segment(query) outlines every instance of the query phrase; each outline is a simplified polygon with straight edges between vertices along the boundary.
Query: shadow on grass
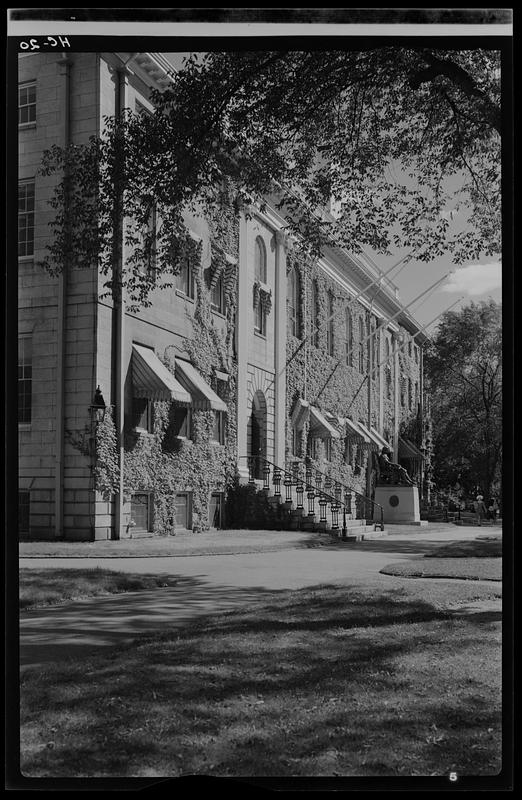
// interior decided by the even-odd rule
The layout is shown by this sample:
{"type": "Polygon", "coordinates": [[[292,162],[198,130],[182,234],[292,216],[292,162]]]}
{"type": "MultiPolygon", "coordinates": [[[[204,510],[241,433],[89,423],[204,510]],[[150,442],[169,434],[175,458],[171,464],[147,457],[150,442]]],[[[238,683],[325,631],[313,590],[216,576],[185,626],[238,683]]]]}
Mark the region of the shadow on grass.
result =
{"type": "Polygon", "coordinates": [[[437,610],[433,605],[391,593],[371,597],[363,591],[350,591],[345,588],[318,587],[273,595],[271,604],[262,605],[263,592],[255,592],[259,607],[201,620],[188,629],[164,630],[161,636],[143,638],[131,645],[106,651],[105,657],[26,672],[22,677],[23,723],[23,772],[30,775],[119,776],[200,774],[237,775],[378,775],[447,773],[450,767],[462,774],[484,774],[498,766],[498,644],[484,628],[437,610]]]}

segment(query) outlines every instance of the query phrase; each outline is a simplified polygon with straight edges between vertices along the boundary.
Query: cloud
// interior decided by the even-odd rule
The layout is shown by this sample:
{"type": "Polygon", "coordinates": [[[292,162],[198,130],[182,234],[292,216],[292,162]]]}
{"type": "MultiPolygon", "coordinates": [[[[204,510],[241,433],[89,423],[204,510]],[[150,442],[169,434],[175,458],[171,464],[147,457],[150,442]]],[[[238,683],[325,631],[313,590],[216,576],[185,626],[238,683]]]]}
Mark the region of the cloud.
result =
{"type": "Polygon", "coordinates": [[[500,289],[502,284],[502,274],[501,263],[497,261],[485,264],[476,263],[457,269],[449,278],[447,283],[442,287],[442,291],[452,293],[462,293],[472,296],[482,295],[500,289]]]}

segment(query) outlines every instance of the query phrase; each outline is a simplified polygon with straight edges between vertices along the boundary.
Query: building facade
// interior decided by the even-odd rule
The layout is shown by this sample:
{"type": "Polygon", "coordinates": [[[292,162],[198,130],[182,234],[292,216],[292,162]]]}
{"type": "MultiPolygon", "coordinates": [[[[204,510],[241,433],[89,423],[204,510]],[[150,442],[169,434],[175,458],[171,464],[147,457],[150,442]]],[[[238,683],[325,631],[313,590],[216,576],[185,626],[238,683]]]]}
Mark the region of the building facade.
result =
{"type": "Polygon", "coordinates": [[[321,470],[369,497],[375,482],[374,456],[385,444],[421,483],[423,441],[422,330],[400,303],[396,290],[367,258],[355,257],[333,243],[318,259],[305,258],[284,231],[284,220],[273,204],[239,211],[225,192],[216,214],[186,217],[189,237],[174,287],[153,291],[150,305],[136,311],[107,295],[102,274],[71,262],[54,278],[41,268],[54,213],[49,203],[55,180],[40,173],[42,154],[53,145],[81,144],[101,134],[105,119],[128,107],[137,114],[150,112],[150,90],[167,85],[172,66],[161,54],[31,53],[19,57],[19,318],[18,331],[19,527],[21,537],[80,540],[115,539],[225,526],[224,501],[229,487],[250,477],[248,458],[256,456],[257,479],[263,460],[285,469],[307,457],[321,470]]]}

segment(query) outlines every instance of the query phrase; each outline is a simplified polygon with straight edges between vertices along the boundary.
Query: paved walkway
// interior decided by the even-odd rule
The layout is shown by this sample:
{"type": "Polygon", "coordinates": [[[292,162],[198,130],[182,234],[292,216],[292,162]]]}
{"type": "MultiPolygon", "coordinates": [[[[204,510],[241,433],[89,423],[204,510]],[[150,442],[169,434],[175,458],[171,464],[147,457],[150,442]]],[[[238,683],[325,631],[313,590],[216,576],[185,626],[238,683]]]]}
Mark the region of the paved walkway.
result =
{"type": "Polygon", "coordinates": [[[256,552],[241,552],[245,531],[228,537],[226,553],[204,554],[205,547],[200,548],[199,555],[189,554],[187,542],[181,551],[159,554],[152,548],[143,548],[141,556],[121,558],[114,554],[109,557],[92,554],[88,557],[24,556],[21,548],[20,566],[24,568],[59,568],[102,567],[121,571],[174,575],[178,578],[176,586],[159,590],[90,598],[52,607],[22,613],[20,621],[21,666],[41,665],[54,660],[88,655],[103,646],[116,646],[130,641],[137,636],[177,625],[183,625],[199,616],[226,611],[261,601],[266,593],[323,584],[364,583],[365,577],[378,575],[385,586],[396,579],[378,573],[381,568],[393,561],[416,557],[445,542],[475,538],[479,535],[500,535],[500,529],[464,528],[437,525],[426,528],[397,526],[386,536],[369,541],[348,543],[322,538],[322,544],[305,533],[287,538],[285,550],[279,532],[279,549],[274,549],[268,532],[254,532],[249,544],[258,542],[256,552]]]}

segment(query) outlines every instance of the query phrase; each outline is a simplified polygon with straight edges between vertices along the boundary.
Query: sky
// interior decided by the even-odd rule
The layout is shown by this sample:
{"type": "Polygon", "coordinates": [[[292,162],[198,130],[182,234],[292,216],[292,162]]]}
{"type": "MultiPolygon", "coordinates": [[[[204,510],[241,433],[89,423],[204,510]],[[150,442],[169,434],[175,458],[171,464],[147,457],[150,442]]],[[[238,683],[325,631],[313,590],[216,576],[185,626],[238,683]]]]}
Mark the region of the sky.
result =
{"type": "MultiPolygon", "coordinates": [[[[502,282],[502,272],[500,259],[486,258],[456,267],[448,256],[429,263],[412,260],[401,270],[401,265],[387,276],[399,289],[399,299],[406,306],[413,303],[408,309],[414,318],[423,326],[428,326],[428,333],[433,334],[440,319],[439,315],[452,306],[451,310],[456,311],[472,302],[488,301],[489,297],[497,302],[501,302],[502,282]],[[452,270],[453,274],[431,292],[412,303],[423,292],[452,270]]],[[[396,257],[386,257],[373,253],[372,257],[375,263],[385,272],[400,259],[403,253],[398,253],[396,257]]]]}

